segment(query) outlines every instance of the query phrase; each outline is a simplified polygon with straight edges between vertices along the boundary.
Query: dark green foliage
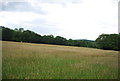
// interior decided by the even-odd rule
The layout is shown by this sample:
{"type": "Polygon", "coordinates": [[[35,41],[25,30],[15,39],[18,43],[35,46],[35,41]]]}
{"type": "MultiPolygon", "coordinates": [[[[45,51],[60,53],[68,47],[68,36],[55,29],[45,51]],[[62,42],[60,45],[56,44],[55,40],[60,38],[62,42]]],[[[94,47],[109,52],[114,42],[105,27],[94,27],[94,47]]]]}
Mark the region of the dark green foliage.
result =
{"type": "Polygon", "coordinates": [[[118,34],[103,34],[99,36],[96,40],[98,48],[110,50],[119,50],[119,46],[118,45],[120,44],[118,44],[120,40],[120,35],[118,34]]]}
{"type": "Polygon", "coordinates": [[[118,49],[120,52],[120,34],[119,32],[118,41],[118,49]]]}
{"type": "Polygon", "coordinates": [[[2,40],[2,26],[0,26],[0,40],[2,40]]]}
{"type": "Polygon", "coordinates": [[[88,47],[97,48],[96,43],[95,41],[91,41],[79,40],[75,40],[75,44],[73,45],[83,47],[88,47]]]}
{"type": "Polygon", "coordinates": [[[23,28],[19,28],[19,31],[22,32],[25,30],[23,28]]]}
{"type": "Polygon", "coordinates": [[[12,41],[12,39],[14,31],[8,28],[4,28],[3,26],[1,27],[0,28],[2,28],[2,40],[8,41],[12,41]]]}
{"type": "Polygon", "coordinates": [[[66,44],[69,46],[74,46],[75,45],[75,41],[71,39],[67,40],[66,44]]]}
{"type": "Polygon", "coordinates": [[[7,28],[3,26],[0,26],[0,32],[2,32],[2,40],[9,41],[23,42],[36,43],[50,44],[61,45],[73,46],[86,47],[97,48],[111,50],[120,50],[119,47],[120,49],[120,45],[117,43],[120,42],[120,34],[103,34],[99,36],[96,40],[97,41],[83,40],[73,40],[71,39],[67,40],[67,39],[60,36],[53,37],[55,36],[51,35],[46,35],[42,36],[32,31],[28,30],[24,30],[23,28],[18,28],[20,29],[15,28],[14,30],[7,28]]]}
{"type": "Polygon", "coordinates": [[[54,36],[52,35],[45,35],[41,37],[43,38],[42,39],[41,42],[47,44],[54,44],[54,36]]]}
{"type": "Polygon", "coordinates": [[[55,39],[54,43],[58,45],[66,45],[66,41],[68,41],[64,38],[59,36],[56,36],[55,39]]]}

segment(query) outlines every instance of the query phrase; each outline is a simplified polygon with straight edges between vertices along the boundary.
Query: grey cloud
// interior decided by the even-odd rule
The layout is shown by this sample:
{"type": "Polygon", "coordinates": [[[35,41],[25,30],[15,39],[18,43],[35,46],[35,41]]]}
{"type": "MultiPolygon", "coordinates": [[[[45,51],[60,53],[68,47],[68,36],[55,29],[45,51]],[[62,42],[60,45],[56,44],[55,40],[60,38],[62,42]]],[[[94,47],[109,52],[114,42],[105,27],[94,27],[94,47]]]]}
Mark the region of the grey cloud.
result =
{"type": "Polygon", "coordinates": [[[0,0],[2,2],[27,2],[29,0],[0,0]]]}
{"type": "Polygon", "coordinates": [[[69,2],[78,3],[82,1],[83,0],[37,0],[35,1],[39,1],[47,3],[65,3],[69,2]]]}
{"type": "Polygon", "coordinates": [[[66,6],[67,3],[70,2],[74,4],[75,3],[80,3],[84,0],[33,0],[35,1],[39,1],[43,3],[58,4],[62,4],[60,5],[66,6]]]}
{"type": "Polygon", "coordinates": [[[50,34],[57,33],[58,29],[59,30],[56,26],[56,25],[49,23],[45,20],[43,19],[37,19],[30,21],[24,23],[32,24],[31,29],[37,32],[40,32],[42,34],[50,34]]]}
{"type": "Polygon", "coordinates": [[[36,19],[34,20],[28,21],[20,23],[21,24],[16,24],[8,23],[7,26],[13,29],[16,28],[24,28],[26,31],[27,29],[35,32],[39,34],[47,34],[51,35],[49,34],[55,35],[61,30],[55,26],[57,25],[49,23],[45,20],[43,19],[36,19]]]}
{"type": "Polygon", "coordinates": [[[2,2],[0,2],[0,11],[2,11],[2,2]]]}
{"type": "Polygon", "coordinates": [[[62,4],[63,6],[67,5],[65,4],[69,2],[75,3],[79,3],[83,1],[81,0],[32,0],[34,1],[28,0],[19,0],[21,1],[14,0],[10,1],[12,0],[3,0],[5,1],[0,1],[0,11],[14,11],[15,12],[19,11],[20,12],[25,12],[23,11],[28,12],[33,12],[43,14],[47,14],[47,12],[43,11],[40,7],[39,5],[39,8],[36,4],[36,6],[32,6],[31,3],[34,2],[32,3],[37,2],[38,4],[41,3],[42,4],[43,3],[58,4],[62,4]]]}
{"type": "Polygon", "coordinates": [[[39,25],[39,26],[32,27],[32,30],[38,32],[40,34],[50,34],[55,35],[58,31],[59,30],[52,25],[48,25],[44,26],[43,25],[39,25]]]}
{"type": "Polygon", "coordinates": [[[82,3],[84,1],[80,0],[72,0],[72,3],[82,3]]]}
{"type": "Polygon", "coordinates": [[[40,8],[34,7],[28,2],[1,2],[0,4],[2,5],[1,10],[2,11],[7,11],[20,12],[33,12],[42,14],[46,14],[46,12],[41,9],[42,8],[38,7],[40,8]]]}

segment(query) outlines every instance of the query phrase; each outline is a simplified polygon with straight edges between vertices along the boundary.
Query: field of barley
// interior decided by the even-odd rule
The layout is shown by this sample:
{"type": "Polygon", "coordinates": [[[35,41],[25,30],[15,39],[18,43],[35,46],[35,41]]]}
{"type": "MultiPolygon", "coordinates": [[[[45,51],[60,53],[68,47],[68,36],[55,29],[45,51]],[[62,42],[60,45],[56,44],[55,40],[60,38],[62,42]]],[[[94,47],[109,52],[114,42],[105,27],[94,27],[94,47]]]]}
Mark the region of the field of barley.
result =
{"type": "Polygon", "coordinates": [[[108,50],[104,50],[89,48],[80,47],[64,46],[55,45],[39,44],[26,43],[14,42],[3,41],[2,44],[2,52],[3,50],[2,57],[2,78],[5,79],[117,79],[118,77],[118,52],[116,51],[108,50]]]}

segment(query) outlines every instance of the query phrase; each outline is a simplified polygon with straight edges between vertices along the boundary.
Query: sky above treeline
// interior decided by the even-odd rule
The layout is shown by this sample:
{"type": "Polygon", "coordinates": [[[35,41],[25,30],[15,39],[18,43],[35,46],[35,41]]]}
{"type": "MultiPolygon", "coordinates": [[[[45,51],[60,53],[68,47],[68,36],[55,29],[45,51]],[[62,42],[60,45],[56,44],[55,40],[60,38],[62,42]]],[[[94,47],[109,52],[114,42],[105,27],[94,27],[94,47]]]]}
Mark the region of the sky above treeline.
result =
{"type": "Polygon", "coordinates": [[[8,27],[12,29],[17,28],[24,28],[26,31],[27,29],[35,32],[41,35],[48,35],[61,36],[66,38],[69,39],[69,38],[74,39],[85,39],[94,40],[101,34],[106,33],[104,34],[109,34],[118,33],[118,1],[120,0],[0,0],[0,26],[4,26],[8,27]]]}

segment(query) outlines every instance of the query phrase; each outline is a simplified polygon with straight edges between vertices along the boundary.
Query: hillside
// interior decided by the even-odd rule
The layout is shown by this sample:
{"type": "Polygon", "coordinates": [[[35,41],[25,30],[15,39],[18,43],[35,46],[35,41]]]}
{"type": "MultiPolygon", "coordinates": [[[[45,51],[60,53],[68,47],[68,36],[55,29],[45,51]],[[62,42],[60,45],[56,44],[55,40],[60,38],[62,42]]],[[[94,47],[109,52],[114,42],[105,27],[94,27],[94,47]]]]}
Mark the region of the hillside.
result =
{"type": "Polygon", "coordinates": [[[89,48],[79,47],[63,46],[55,45],[39,44],[25,43],[15,42],[11,42],[3,41],[3,71],[2,69],[3,75],[3,79],[115,79],[119,77],[117,77],[118,69],[118,51],[104,50],[89,48]]]}

